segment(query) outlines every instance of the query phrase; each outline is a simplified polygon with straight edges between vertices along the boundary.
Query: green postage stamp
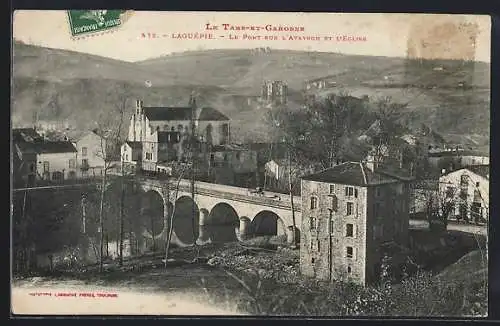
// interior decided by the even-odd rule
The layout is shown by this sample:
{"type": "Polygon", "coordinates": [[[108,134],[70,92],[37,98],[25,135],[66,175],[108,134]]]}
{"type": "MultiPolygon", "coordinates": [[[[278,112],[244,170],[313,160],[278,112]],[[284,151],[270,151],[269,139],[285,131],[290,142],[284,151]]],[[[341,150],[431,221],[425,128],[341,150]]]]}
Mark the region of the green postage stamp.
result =
{"type": "Polygon", "coordinates": [[[106,31],[121,26],[124,21],[124,16],[128,10],[69,10],[67,11],[71,33],[73,37],[82,36],[86,34],[106,31]]]}

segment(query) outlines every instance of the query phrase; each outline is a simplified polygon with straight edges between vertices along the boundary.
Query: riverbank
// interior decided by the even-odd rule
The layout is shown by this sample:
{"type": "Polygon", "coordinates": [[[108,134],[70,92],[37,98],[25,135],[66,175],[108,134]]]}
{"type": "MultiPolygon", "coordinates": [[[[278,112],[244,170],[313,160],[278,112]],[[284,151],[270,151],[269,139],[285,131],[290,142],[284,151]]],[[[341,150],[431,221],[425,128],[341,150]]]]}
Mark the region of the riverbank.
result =
{"type": "Polygon", "coordinates": [[[99,273],[96,265],[76,272],[67,271],[63,273],[15,280],[12,287],[24,290],[43,288],[49,290],[77,288],[104,289],[132,298],[134,293],[141,294],[134,299],[136,307],[127,305],[129,313],[138,314],[164,311],[160,314],[184,314],[181,308],[177,309],[171,304],[185,302],[196,303],[200,308],[187,310],[187,314],[208,314],[207,307],[220,309],[211,311],[216,314],[284,315],[297,316],[380,316],[384,315],[401,316],[485,316],[487,309],[487,270],[482,252],[477,250],[466,255],[467,259],[462,259],[438,274],[421,270],[393,286],[364,288],[348,283],[325,283],[302,277],[298,269],[298,251],[279,246],[268,240],[252,240],[246,243],[214,244],[183,248],[172,248],[166,268],[163,254],[146,256],[126,261],[121,268],[116,262],[106,264],[104,273],[99,273]],[[164,302],[159,306],[153,303],[150,308],[148,302],[164,302]],[[150,301],[149,296],[158,296],[156,300],[150,301]]]}

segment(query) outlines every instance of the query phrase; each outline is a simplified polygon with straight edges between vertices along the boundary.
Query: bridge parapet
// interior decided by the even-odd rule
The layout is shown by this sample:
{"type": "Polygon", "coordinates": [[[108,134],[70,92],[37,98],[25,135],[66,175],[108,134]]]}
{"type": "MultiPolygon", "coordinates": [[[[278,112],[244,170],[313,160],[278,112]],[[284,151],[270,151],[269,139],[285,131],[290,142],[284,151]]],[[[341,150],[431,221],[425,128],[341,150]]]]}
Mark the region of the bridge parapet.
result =
{"type": "MultiPolygon", "coordinates": [[[[291,203],[289,195],[285,194],[269,192],[260,193],[253,193],[251,189],[196,181],[195,186],[195,194],[239,201],[259,205],[291,210],[291,203]]],[[[143,182],[147,182],[151,185],[159,187],[166,187],[169,180],[161,180],[149,178],[141,178],[143,182]]],[[[186,192],[191,192],[191,184],[189,180],[181,179],[179,186],[179,191],[186,192]]],[[[301,198],[298,196],[294,196],[294,211],[301,211],[301,198]]],[[[177,185],[177,179],[175,182],[171,182],[170,186],[173,191],[177,185]]]]}

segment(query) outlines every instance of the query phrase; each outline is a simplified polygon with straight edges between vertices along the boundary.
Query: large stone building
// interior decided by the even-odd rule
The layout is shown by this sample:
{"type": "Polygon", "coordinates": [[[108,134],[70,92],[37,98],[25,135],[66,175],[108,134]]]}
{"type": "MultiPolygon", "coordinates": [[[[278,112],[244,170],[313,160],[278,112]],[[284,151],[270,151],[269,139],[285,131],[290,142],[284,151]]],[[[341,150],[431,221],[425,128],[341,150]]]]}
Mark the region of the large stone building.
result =
{"type": "Polygon", "coordinates": [[[367,163],[347,162],[314,174],[302,177],[301,187],[302,207],[302,217],[300,259],[300,268],[303,275],[325,280],[349,280],[364,285],[377,281],[384,248],[391,246],[407,245],[409,221],[409,183],[412,179],[399,171],[390,171],[379,168],[375,169],[367,163]]]}

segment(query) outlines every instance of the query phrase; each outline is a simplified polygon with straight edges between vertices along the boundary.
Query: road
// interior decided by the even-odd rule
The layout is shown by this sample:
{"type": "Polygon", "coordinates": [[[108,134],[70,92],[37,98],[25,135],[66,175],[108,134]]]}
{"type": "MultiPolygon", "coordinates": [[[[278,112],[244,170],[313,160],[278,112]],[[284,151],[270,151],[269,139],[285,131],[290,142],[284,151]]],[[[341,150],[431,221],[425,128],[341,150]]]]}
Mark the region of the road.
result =
{"type": "MultiPolygon", "coordinates": [[[[472,224],[459,224],[455,222],[449,221],[447,228],[449,230],[458,231],[475,234],[483,235],[487,235],[487,226],[480,226],[472,224]]],[[[428,228],[428,221],[424,220],[410,220],[410,229],[419,229],[428,228]]]]}

